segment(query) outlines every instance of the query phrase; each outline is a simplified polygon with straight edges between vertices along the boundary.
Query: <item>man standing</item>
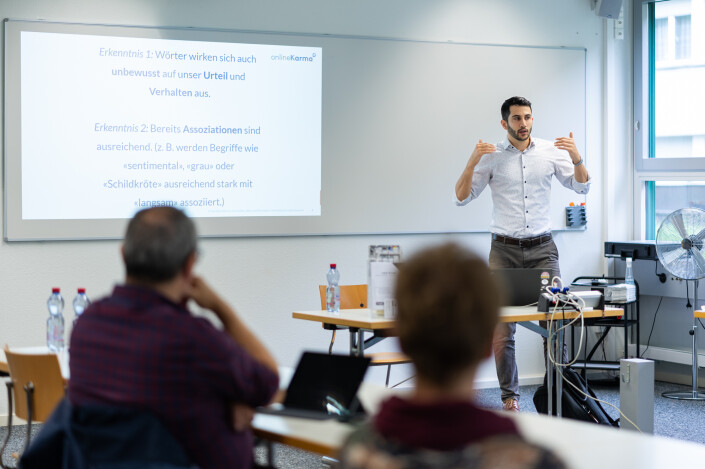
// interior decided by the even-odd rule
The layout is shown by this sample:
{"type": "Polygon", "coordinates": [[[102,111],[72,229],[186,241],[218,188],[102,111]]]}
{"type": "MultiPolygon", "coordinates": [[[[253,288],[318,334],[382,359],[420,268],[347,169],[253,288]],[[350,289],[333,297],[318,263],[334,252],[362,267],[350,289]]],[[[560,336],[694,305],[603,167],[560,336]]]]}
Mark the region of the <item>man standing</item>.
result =
{"type": "MultiPolygon", "coordinates": [[[[495,145],[479,140],[455,187],[456,203],[463,206],[478,197],[486,186],[490,186],[493,204],[493,211],[490,226],[492,238],[489,262],[491,268],[551,268],[554,275],[560,276],[558,252],[551,235],[550,206],[551,179],[555,176],[562,185],[581,194],[588,193],[590,180],[587,170],[574,142],[572,131],[569,137],[559,137],[553,142],[531,137],[533,122],[531,103],[524,97],[511,97],[501,105],[501,125],[507,132],[507,140],[495,145]]],[[[518,374],[515,356],[515,323],[500,323],[496,329],[493,346],[504,409],[519,411],[518,374]]]]}
{"type": "Polygon", "coordinates": [[[193,272],[197,256],[197,238],[194,225],[182,211],[168,207],[158,207],[140,211],[129,223],[122,250],[126,273],[125,285],[115,287],[112,295],[93,304],[77,322],[71,338],[70,381],[68,395],[73,406],[100,404],[145,410],[155,414],[181,445],[193,463],[203,468],[251,467],[253,438],[249,428],[254,406],[268,404],[278,387],[277,365],[271,354],[244,324],[232,308],[193,272]],[[223,324],[223,331],[214,328],[206,319],[194,317],[185,306],[189,300],[214,313],[223,324]]]}

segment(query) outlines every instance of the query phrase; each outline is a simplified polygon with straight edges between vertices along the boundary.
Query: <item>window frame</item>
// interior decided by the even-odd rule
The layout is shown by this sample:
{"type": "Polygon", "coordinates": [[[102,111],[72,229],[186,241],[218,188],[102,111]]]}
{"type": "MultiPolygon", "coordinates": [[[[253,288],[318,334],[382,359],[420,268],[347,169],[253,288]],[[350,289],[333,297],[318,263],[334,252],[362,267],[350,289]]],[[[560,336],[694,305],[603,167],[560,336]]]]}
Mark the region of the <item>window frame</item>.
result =
{"type": "Polygon", "coordinates": [[[687,184],[705,181],[705,174],[696,173],[684,171],[676,171],[667,173],[659,172],[646,172],[635,175],[635,199],[637,202],[634,212],[634,239],[654,240],[659,227],[655,225],[655,207],[656,203],[655,196],[655,183],[660,182],[681,182],[687,184]]]}
{"type": "Polygon", "coordinates": [[[633,235],[634,239],[654,239],[658,228],[655,224],[655,185],[649,181],[657,182],[664,181],[700,182],[705,180],[705,157],[673,158],[655,158],[654,119],[654,108],[649,104],[655,102],[655,53],[653,49],[655,29],[655,9],[653,3],[666,0],[636,0],[633,5],[632,11],[633,39],[633,149],[634,186],[633,235]]]}
{"type": "Polygon", "coordinates": [[[672,173],[677,172],[702,171],[705,177],[705,157],[673,158],[654,158],[654,141],[651,137],[654,131],[654,110],[650,103],[654,102],[655,96],[654,80],[655,70],[654,50],[652,46],[654,42],[654,31],[650,25],[654,25],[654,9],[653,4],[658,0],[643,0],[635,3],[633,10],[634,59],[634,128],[633,132],[634,146],[634,168],[637,173],[646,172],[672,173]]]}

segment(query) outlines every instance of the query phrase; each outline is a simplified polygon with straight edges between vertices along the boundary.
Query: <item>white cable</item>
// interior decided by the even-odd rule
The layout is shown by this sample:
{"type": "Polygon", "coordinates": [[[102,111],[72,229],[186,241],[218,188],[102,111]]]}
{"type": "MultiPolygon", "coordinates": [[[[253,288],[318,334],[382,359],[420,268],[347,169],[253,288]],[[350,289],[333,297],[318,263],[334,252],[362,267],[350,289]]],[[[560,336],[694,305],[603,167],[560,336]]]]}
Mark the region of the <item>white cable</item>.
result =
{"type": "MultiPolygon", "coordinates": [[[[578,351],[574,360],[567,364],[556,363],[555,358],[550,351],[550,347],[547,347],[547,355],[549,359],[556,367],[563,366],[570,366],[574,364],[579,356],[582,349],[585,328],[583,311],[585,303],[583,299],[571,294],[562,294],[558,292],[553,293],[547,285],[546,290],[552,298],[554,305],[553,311],[548,321],[549,343],[552,336],[572,325],[579,319],[581,323],[581,331],[578,351]],[[572,306],[578,311],[578,315],[569,322],[554,331],[553,326],[554,317],[559,308],[562,304],[572,306]]],[[[551,282],[562,284],[562,280],[558,277],[554,277],[551,282]]]]}
{"type": "MultiPolygon", "coordinates": [[[[592,396],[585,392],[565,377],[562,372],[561,367],[568,367],[574,364],[577,360],[580,354],[583,341],[583,336],[585,327],[583,310],[585,306],[584,299],[576,295],[570,294],[562,294],[559,292],[553,292],[547,285],[546,290],[551,297],[552,302],[554,306],[548,321],[547,355],[549,360],[554,366],[556,370],[561,376],[561,378],[581,394],[592,400],[609,406],[615,409],[620,415],[623,418],[637,429],[641,433],[643,433],[639,427],[631,420],[616,406],[608,402],[592,396]],[[570,363],[564,364],[556,362],[554,357],[551,352],[550,344],[556,334],[561,331],[574,324],[579,318],[581,322],[581,331],[579,347],[574,359],[570,363]],[[569,322],[553,331],[553,325],[554,317],[560,305],[569,305],[575,307],[579,314],[569,322]]],[[[562,289],[562,280],[558,277],[554,277],[551,283],[560,283],[562,289]]]]}
{"type": "MultiPolygon", "coordinates": [[[[574,360],[566,364],[556,363],[555,358],[551,353],[550,347],[547,347],[547,355],[549,359],[556,367],[561,366],[570,366],[574,364],[579,356],[582,349],[585,328],[583,315],[584,303],[583,299],[570,294],[562,294],[558,292],[552,292],[548,285],[545,289],[550,296],[554,305],[553,311],[548,319],[548,329],[549,343],[552,336],[572,325],[580,318],[581,328],[579,347],[574,360]],[[566,324],[554,331],[553,326],[554,317],[561,304],[567,304],[573,306],[579,313],[576,317],[566,324]],[[582,304],[575,301],[576,297],[582,304]]],[[[553,277],[552,283],[558,283],[562,286],[562,280],[558,277],[553,277]]]]}
{"type": "Polygon", "coordinates": [[[600,403],[605,404],[615,409],[620,415],[622,417],[635,427],[640,433],[643,433],[639,427],[631,420],[616,406],[608,402],[592,396],[588,394],[583,391],[569,380],[567,380],[560,369],[556,367],[556,369],[563,379],[563,381],[569,384],[577,391],[588,398],[600,403]]]}

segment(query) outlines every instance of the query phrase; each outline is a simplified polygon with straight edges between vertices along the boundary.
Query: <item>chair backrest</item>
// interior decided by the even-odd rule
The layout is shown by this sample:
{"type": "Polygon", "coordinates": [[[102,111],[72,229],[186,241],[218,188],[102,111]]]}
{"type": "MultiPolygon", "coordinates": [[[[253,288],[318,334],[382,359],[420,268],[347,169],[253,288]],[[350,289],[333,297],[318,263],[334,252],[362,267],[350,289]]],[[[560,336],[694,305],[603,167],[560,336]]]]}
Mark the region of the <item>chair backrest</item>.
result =
{"type": "Polygon", "coordinates": [[[6,347],[4,350],[14,391],[15,413],[19,418],[28,419],[27,397],[24,388],[27,383],[32,382],[34,387],[32,402],[32,421],[45,421],[57,405],[65,395],[65,387],[57,355],[52,353],[40,354],[16,353],[6,347]]]}
{"type": "MultiPolygon", "coordinates": [[[[367,284],[362,284],[360,285],[340,285],[340,309],[363,309],[367,307],[367,284]]],[[[319,290],[322,311],[326,309],[326,285],[319,285],[319,290]]]]}

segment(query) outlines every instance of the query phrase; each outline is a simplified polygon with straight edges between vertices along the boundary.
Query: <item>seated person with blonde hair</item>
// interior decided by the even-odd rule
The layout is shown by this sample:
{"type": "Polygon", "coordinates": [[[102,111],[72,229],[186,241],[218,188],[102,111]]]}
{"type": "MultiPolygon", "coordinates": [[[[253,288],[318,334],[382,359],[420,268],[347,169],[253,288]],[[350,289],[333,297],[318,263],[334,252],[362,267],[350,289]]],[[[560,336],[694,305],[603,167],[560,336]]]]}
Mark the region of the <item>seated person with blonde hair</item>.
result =
{"type": "Polygon", "coordinates": [[[498,321],[500,295],[487,264],[477,256],[456,244],[446,244],[420,252],[401,267],[396,288],[398,306],[397,329],[402,350],[411,357],[416,369],[416,386],[410,397],[392,397],[383,403],[378,414],[351,435],[341,453],[342,467],[351,469],[400,468],[564,468],[563,463],[549,451],[525,441],[512,420],[497,413],[477,407],[472,401],[474,379],[478,365],[491,355],[493,332],[498,321]]]}

